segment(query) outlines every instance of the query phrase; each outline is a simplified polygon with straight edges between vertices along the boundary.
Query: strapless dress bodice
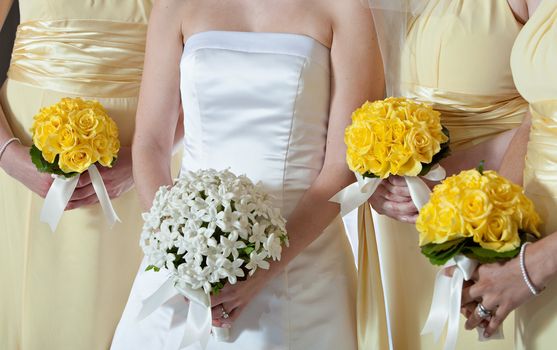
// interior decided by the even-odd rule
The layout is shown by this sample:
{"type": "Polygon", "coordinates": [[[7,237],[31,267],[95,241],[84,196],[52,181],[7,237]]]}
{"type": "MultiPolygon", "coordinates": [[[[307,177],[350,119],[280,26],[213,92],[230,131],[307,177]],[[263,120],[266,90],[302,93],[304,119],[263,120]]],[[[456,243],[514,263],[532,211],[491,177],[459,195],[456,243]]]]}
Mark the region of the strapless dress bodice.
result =
{"type": "Polygon", "coordinates": [[[229,168],[237,174],[245,174],[254,181],[261,181],[263,185],[277,200],[285,215],[291,212],[305,190],[309,187],[320,171],[323,163],[329,114],[330,81],[329,70],[329,50],[311,37],[295,34],[230,32],[203,32],[194,35],[187,40],[181,62],[181,90],[185,121],[185,140],[183,170],[210,168],[220,169],[229,168]]]}

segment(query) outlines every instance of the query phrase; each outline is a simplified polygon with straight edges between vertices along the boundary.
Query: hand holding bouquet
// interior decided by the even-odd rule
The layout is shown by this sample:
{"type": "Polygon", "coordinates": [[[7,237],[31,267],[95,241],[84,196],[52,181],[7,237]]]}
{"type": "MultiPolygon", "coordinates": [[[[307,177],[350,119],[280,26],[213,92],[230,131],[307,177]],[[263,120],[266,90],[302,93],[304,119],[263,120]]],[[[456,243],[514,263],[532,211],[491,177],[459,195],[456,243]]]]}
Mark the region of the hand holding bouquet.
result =
{"type": "MultiPolygon", "coordinates": [[[[161,187],[155,197],[151,210],[143,215],[145,222],[140,243],[150,266],[146,270],[160,271],[165,270],[169,275],[169,279],[155,294],[145,300],[139,319],[145,318],[172,296],[181,294],[191,301],[185,334],[182,347],[200,341],[203,346],[207,343],[211,328],[211,315],[210,294],[216,294],[228,283],[233,284],[254,274],[259,268],[268,269],[270,260],[280,260],[283,245],[288,245],[284,218],[280,215],[280,211],[272,206],[271,197],[258,185],[254,185],[246,176],[237,176],[227,170],[218,172],[212,169],[185,173],[171,188],[161,187]]],[[[212,329],[217,340],[227,340],[226,329],[212,329]]]]}
{"type": "Polygon", "coordinates": [[[95,164],[111,168],[117,158],[120,145],[117,125],[107,114],[100,102],[75,98],[63,98],[60,102],[48,107],[42,108],[38,114],[34,116],[34,122],[31,130],[33,139],[33,144],[30,151],[32,161],[40,171],[52,174],[56,178],[46,196],[41,215],[41,221],[48,223],[54,232],[62,214],[68,203],[75,189],[81,174],[88,170],[91,177],[92,183],[108,220],[112,224],[119,220],[112,206],[101,176],[95,164]]]}
{"type": "Polygon", "coordinates": [[[519,254],[521,246],[526,242],[529,235],[539,238],[540,234],[537,229],[540,223],[540,219],[531,200],[526,197],[521,187],[510,182],[493,171],[483,171],[482,166],[475,170],[469,170],[448,178],[434,188],[429,202],[421,209],[416,225],[420,235],[421,252],[435,265],[457,266],[452,279],[443,275],[438,275],[429,319],[422,333],[434,333],[437,340],[444,326],[445,319],[449,318],[449,329],[445,349],[453,349],[458,331],[459,313],[463,281],[469,279],[479,263],[489,263],[511,259],[519,254]],[[441,324],[434,314],[442,314],[446,315],[441,324]],[[451,301],[448,307],[446,300],[451,301]]]}
{"type": "Polygon", "coordinates": [[[370,198],[381,181],[391,175],[405,176],[415,205],[419,208],[427,201],[430,190],[419,177],[420,176],[433,180],[441,180],[445,175],[444,170],[437,163],[450,153],[448,130],[441,125],[440,113],[434,110],[430,106],[403,98],[388,98],[382,101],[367,102],[352,114],[352,123],[345,131],[345,141],[347,148],[347,162],[350,168],[356,175],[358,182],[350,186],[333,197],[332,201],[341,203],[341,211],[343,215],[353,210],[370,198]]]}

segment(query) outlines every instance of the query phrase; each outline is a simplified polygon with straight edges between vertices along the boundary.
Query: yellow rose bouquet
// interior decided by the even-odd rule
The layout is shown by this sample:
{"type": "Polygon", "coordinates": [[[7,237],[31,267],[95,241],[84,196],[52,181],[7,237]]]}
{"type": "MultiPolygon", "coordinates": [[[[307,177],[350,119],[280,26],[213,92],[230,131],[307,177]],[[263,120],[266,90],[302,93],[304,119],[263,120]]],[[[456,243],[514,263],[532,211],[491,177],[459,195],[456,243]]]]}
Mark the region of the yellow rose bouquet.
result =
{"type": "Polygon", "coordinates": [[[453,349],[459,328],[451,327],[451,323],[458,325],[462,286],[464,281],[470,279],[478,264],[505,261],[518,255],[523,244],[530,238],[539,238],[540,234],[537,228],[541,220],[531,200],[527,198],[521,187],[511,182],[493,171],[483,171],[483,163],[478,169],[463,171],[457,175],[448,178],[434,188],[430,200],[421,210],[416,224],[422,253],[435,265],[455,266],[455,271],[452,278],[446,277],[440,272],[437,278],[431,312],[422,334],[433,333],[438,338],[445,325],[445,320],[449,319],[449,331],[447,335],[445,349],[453,349]],[[441,321],[438,315],[446,315],[441,321]]]}
{"type": "Polygon", "coordinates": [[[63,212],[69,201],[76,187],[81,174],[88,170],[93,186],[105,213],[111,224],[119,220],[112,206],[100,174],[96,166],[112,167],[117,158],[120,147],[117,125],[107,114],[100,102],[75,98],[64,98],[57,103],[41,109],[38,114],[34,116],[34,122],[31,129],[33,142],[30,152],[31,158],[39,171],[52,174],[55,179],[46,196],[41,215],[41,221],[48,223],[54,232],[63,212]]]}
{"type": "Polygon", "coordinates": [[[445,172],[439,165],[439,161],[450,154],[449,141],[449,132],[441,123],[440,113],[434,110],[431,106],[404,98],[391,98],[379,101],[367,102],[353,113],[351,125],[345,130],[345,140],[347,151],[346,159],[349,167],[356,175],[358,182],[338,193],[331,201],[340,203],[343,216],[369,199],[381,181],[391,175],[398,175],[406,178],[414,202],[419,209],[428,200],[430,190],[419,177],[423,177],[435,181],[445,178],[445,172]]]}

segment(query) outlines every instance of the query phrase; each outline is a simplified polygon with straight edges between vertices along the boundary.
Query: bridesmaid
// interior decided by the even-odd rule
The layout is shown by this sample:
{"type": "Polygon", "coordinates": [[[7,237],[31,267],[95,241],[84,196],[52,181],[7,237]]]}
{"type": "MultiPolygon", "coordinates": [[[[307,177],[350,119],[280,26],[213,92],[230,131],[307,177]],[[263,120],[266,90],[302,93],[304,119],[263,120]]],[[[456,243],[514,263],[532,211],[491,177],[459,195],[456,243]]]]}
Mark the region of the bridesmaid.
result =
{"type": "MultiPolygon", "coordinates": [[[[141,227],[140,208],[133,186],[130,149],[140,80],[142,72],[147,18],[152,5],[150,0],[113,1],[19,0],[21,18],[7,80],[0,92],[0,165],[3,170],[0,175],[0,241],[0,277],[2,284],[0,295],[0,348],[8,350],[45,349],[87,349],[96,350],[108,348],[142,255],[137,244],[141,227]],[[34,116],[41,107],[55,103],[61,98],[76,96],[99,100],[119,126],[122,145],[117,166],[100,170],[122,222],[111,229],[106,225],[88,176],[83,176],[56,232],[52,233],[47,225],[39,222],[39,215],[45,195],[52,181],[49,175],[38,173],[29,156],[31,141],[29,130],[34,116]]],[[[12,1],[1,1],[0,20],[2,24],[12,1]]]]}
{"type": "MultiPolygon", "coordinates": [[[[513,13],[515,4],[506,0],[429,0],[424,2],[421,11],[414,15],[403,33],[402,48],[398,54],[392,52],[393,45],[392,30],[381,25],[388,25],[392,21],[377,19],[378,31],[382,37],[388,75],[392,77],[388,88],[390,92],[431,104],[442,113],[442,121],[450,130],[453,155],[442,163],[449,174],[477,166],[480,160],[486,159],[488,168],[499,168],[504,153],[527,111],[527,104],[520,96],[513,82],[509,61],[512,46],[522,26],[513,13]],[[400,61],[396,67],[389,67],[393,61],[400,61]]],[[[442,343],[435,344],[432,335],[420,336],[428,314],[437,269],[422,256],[418,247],[418,235],[413,225],[418,211],[410,201],[408,190],[403,179],[391,176],[369,201],[380,216],[373,212],[373,221],[365,210],[360,212],[361,228],[366,229],[368,234],[360,233],[359,339],[361,349],[442,349],[442,343]]],[[[462,333],[459,338],[458,349],[506,349],[512,347],[512,328],[509,322],[506,340],[478,344],[475,335],[462,333]]],[[[376,11],[375,15],[379,17],[386,12],[376,11]]]]}
{"type": "Polygon", "coordinates": [[[468,303],[466,313],[470,318],[465,326],[473,327],[482,321],[474,311],[478,301],[494,314],[488,322],[486,332],[489,336],[512,310],[516,309],[516,349],[540,350],[554,348],[557,338],[557,235],[551,233],[557,232],[557,217],[552,215],[557,207],[557,160],[555,156],[557,148],[557,68],[557,2],[553,0],[525,0],[524,18],[532,15],[518,37],[513,49],[511,62],[515,81],[520,92],[530,103],[531,122],[526,120],[514,139],[501,171],[518,182],[523,180],[526,194],[533,200],[544,221],[542,232],[548,236],[524,249],[525,276],[521,273],[520,257],[503,264],[482,265],[477,271],[475,277],[476,283],[463,291],[463,304],[468,303]]]}

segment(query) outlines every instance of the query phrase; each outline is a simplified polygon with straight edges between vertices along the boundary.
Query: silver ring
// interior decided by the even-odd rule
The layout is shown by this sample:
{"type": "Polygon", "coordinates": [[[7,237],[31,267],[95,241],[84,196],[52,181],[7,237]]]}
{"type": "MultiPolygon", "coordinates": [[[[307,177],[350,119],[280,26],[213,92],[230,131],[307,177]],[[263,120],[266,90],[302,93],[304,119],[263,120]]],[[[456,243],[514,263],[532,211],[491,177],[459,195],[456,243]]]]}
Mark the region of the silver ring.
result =
{"type": "Polygon", "coordinates": [[[224,319],[228,319],[230,316],[226,311],[223,305],[221,305],[222,311],[222,318],[224,319]]]}
{"type": "Polygon", "coordinates": [[[489,310],[486,308],[480,303],[479,302],[476,309],[476,313],[479,318],[483,320],[486,320],[491,318],[493,314],[493,311],[489,310]]]}

